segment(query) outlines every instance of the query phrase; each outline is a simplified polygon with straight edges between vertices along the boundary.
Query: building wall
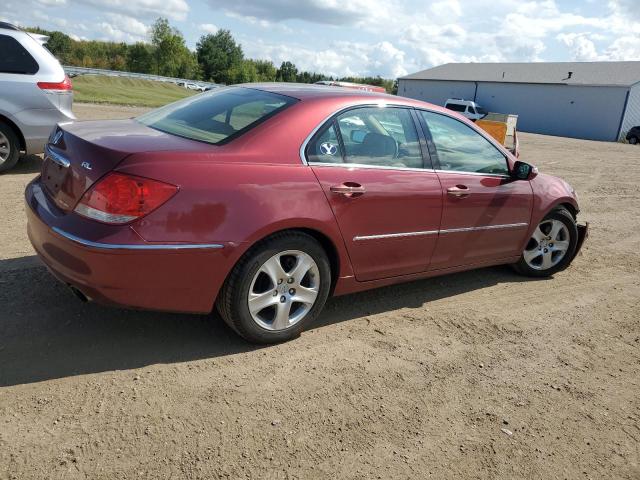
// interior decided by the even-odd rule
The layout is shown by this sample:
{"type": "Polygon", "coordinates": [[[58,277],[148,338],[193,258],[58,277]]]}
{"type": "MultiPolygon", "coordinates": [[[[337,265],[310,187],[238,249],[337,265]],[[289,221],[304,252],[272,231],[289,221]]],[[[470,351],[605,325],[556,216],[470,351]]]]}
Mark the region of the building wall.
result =
{"type": "Polygon", "coordinates": [[[627,87],[604,87],[478,82],[477,92],[475,82],[456,82],[420,80],[400,80],[398,95],[419,99],[443,106],[446,99],[454,96],[469,99],[475,98],[478,103],[491,112],[518,114],[518,131],[596,140],[616,141],[627,92],[627,87]]]}
{"type": "Polygon", "coordinates": [[[627,133],[632,127],[640,125],[640,83],[633,86],[630,90],[629,97],[627,102],[627,106],[624,119],[622,125],[620,132],[620,138],[625,138],[627,133]]]}
{"type": "Polygon", "coordinates": [[[400,79],[398,86],[398,95],[421,100],[438,105],[443,106],[446,100],[450,98],[474,99],[475,82],[440,81],[418,80],[404,80],[400,79]]]}

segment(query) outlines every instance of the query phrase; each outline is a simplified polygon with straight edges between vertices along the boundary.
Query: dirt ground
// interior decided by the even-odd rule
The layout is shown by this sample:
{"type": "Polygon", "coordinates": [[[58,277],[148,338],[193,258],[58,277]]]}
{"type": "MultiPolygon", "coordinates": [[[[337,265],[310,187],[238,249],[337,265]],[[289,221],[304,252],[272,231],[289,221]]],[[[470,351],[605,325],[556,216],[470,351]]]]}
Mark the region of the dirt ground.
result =
{"type": "MultiPolygon", "coordinates": [[[[290,343],[262,348],[247,345],[214,317],[127,311],[80,303],[37,262],[26,236],[22,190],[39,169],[39,158],[31,157],[0,181],[0,479],[48,478],[137,479],[197,478],[366,479],[480,478],[503,479],[640,479],[640,147],[522,134],[522,158],[566,179],[577,189],[582,207],[581,219],[591,222],[591,236],[573,266],[551,279],[535,281],[516,276],[508,267],[491,268],[390,287],[331,300],[316,327],[290,343]]],[[[80,118],[108,118],[133,115],[139,111],[120,107],[76,105],[80,118]]]]}

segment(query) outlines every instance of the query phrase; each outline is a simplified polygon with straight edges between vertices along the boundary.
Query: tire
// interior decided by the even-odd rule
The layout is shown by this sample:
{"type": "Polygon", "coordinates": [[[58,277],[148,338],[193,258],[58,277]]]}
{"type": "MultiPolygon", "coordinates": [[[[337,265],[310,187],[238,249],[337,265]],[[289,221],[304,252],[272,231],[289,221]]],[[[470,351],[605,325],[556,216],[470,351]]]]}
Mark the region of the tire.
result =
{"type": "Polygon", "coordinates": [[[532,277],[548,277],[566,268],[574,259],[578,237],[578,232],[575,220],[569,211],[564,208],[558,208],[547,214],[537,227],[527,244],[519,261],[512,266],[520,274],[532,277]]]}
{"type": "Polygon", "coordinates": [[[639,141],[638,137],[635,136],[631,136],[628,141],[629,141],[630,144],[635,145],[639,143],[639,141]]]}
{"type": "Polygon", "coordinates": [[[329,259],[321,245],[311,236],[301,232],[284,232],[273,235],[254,246],[240,259],[227,278],[219,294],[216,304],[218,310],[225,322],[242,337],[252,343],[265,344],[282,342],[298,337],[303,330],[317,318],[327,299],[331,286],[331,272],[329,259]],[[250,298],[259,303],[250,308],[250,298]],[[301,269],[302,275],[296,275],[296,269],[301,269]]]}
{"type": "Polygon", "coordinates": [[[19,158],[19,153],[20,149],[19,140],[12,128],[4,123],[0,123],[0,173],[7,171],[15,166],[19,158]]]}

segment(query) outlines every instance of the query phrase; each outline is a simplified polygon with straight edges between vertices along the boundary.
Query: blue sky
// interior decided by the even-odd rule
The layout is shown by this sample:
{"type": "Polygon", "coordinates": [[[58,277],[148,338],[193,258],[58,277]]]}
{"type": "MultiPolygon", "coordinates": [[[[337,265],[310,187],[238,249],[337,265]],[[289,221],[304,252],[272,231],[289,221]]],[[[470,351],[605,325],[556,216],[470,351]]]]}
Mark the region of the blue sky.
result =
{"type": "Polygon", "coordinates": [[[446,62],[640,60],[640,0],[553,0],[533,1],[511,0],[435,0],[431,1],[351,0],[0,0],[0,19],[26,25],[61,30],[78,38],[113,40],[131,42],[146,39],[149,25],[159,16],[165,16],[183,33],[190,48],[194,48],[199,36],[220,28],[229,29],[242,46],[247,57],[268,59],[279,65],[282,60],[292,60],[299,68],[335,75],[377,75],[392,78],[446,62]]]}

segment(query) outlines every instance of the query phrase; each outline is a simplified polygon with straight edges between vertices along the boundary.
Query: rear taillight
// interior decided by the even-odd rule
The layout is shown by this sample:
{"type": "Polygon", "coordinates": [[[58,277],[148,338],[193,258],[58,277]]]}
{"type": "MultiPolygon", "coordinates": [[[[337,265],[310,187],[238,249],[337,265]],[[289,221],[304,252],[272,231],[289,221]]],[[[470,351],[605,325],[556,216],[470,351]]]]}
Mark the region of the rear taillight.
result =
{"type": "Polygon", "coordinates": [[[43,90],[50,90],[67,91],[72,90],[72,83],[69,77],[66,74],[64,80],[61,82],[37,82],[38,87],[43,90]]]}
{"type": "Polygon", "coordinates": [[[85,193],[75,208],[75,212],[83,216],[109,224],[121,224],[130,222],[146,215],[164,203],[177,193],[179,187],[166,183],[141,177],[116,173],[110,173],[101,180],[85,193]]]}

